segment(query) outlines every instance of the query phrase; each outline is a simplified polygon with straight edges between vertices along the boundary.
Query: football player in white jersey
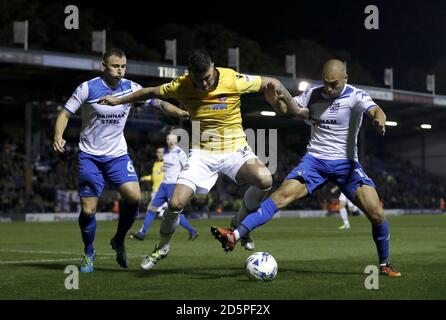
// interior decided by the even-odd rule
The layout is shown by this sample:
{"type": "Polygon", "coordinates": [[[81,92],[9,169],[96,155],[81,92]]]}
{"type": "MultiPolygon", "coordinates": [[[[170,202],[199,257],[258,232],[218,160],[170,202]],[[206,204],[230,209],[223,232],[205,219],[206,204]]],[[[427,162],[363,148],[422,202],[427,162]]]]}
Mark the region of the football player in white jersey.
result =
{"type": "MultiPolygon", "coordinates": [[[[146,214],[143,225],[137,233],[131,232],[131,238],[139,240],[144,240],[146,234],[152,223],[156,217],[158,212],[162,216],[169,200],[171,199],[178,176],[182,168],[186,166],[187,159],[187,155],[178,145],[178,137],[174,134],[168,134],[166,138],[167,147],[163,151],[163,179],[157,191],[155,196],[152,200],[146,214]]],[[[179,224],[189,232],[189,240],[194,240],[197,238],[198,234],[197,230],[191,226],[183,213],[181,213],[179,224]]]]}
{"type": "MultiPolygon", "coordinates": [[[[119,190],[123,200],[120,207],[120,216],[116,233],[109,243],[116,252],[116,258],[119,265],[124,268],[128,268],[128,262],[124,244],[125,235],[132,225],[137,215],[140,198],[140,191],[137,174],[127,151],[127,146],[123,132],[130,109],[132,104],[122,104],[111,107],[98,104],[99,98],[107,94],[119,97],[126,96],[140,89],[140,85],[124,78],[127,63],[125,54],[122,50],[114,48],[107,51],[103,57],[103,73],[101,77],[94,78],[79,85],[64,107],[59,113],[56,120],[53,147],[56,152],[61,153],[65,152],[65,142],[63,135],[71,115],[82,109],[82,123],[79,146],[80,151],[78,155],[79,165],[79,195],[81,199],[81,212],[79,216],[79,224],[84,245],[84,254],[80,268],[80,272],[93,272],[93,263],[96,255],[93,244],[96,228],[96,222],[95,215],[99,198],[103,190],[106,179],[119,190]]],[[[188,113],[166,102],[156,99],[146,100],[147,104],[159,109],[169,115],[188,119],[188,113]]]]}
{"type": "MultiPolygon", "coordinates": [[[[314,190],[329,181],[333,181],[349,199],[363,211],[372,224],[372,233],[377,249],[379,261],[380,273],[392,277],[398,277],[402,275],[389,264],[389,228],[381,207],[374,182],[365,173],[358,161],[357,148],[357,137],[362,121],[362,117],[364,113],[370,117],[379,134],[384,136],[386,115],[383,111],[371,98],[367,93],[347,84],[347,74],[345,65],[342,61],[331,59],[324,64],[322,76],[323,86],[309,89],[295,99],[301,107],[309,111],[306,121],[311,127],[311,135],[306,154],[296,168],[292,170],[278,189],[260,205],[259,210],[248,215],[234,231],[227,228],[212,227],[211,231],[226,251],[232,251],[240,237],[270,220],[278,210],[283,208],[291,202],[312,194],[314,190]]],[[[281,105],[278,109],[286,111],[286,107],[283,103],[281,96],[276,94],[273,90],[269,90],[268,96],[272,103],[281,105]]]]}

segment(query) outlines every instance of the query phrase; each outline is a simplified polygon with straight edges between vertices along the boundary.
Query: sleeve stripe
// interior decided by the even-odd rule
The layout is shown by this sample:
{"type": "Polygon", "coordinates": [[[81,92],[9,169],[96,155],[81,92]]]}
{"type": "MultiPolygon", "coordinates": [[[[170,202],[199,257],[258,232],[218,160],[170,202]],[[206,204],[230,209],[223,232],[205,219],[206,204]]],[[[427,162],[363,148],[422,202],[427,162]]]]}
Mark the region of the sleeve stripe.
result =
{"type": "Polygon", "coordinates": [[[366,112],[370,109],[374,107],[377,107],[379,105],[375,104],[373,105],[372,105],[366,108],[365,112],[366,112]]]}
{"type": "Polygon", "coordinates": [[[75,114],[75,112],[71,111],[65,104],[64,109],[66,110],[72,114],[75,114]]]}

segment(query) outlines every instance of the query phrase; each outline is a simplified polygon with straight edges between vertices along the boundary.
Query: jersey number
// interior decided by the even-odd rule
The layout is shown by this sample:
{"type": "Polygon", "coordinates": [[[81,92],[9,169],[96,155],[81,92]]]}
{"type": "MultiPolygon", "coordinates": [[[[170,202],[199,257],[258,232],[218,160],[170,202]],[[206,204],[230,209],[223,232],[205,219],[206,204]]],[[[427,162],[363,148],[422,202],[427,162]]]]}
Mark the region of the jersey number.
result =
{"type": "Polygon", "coordinates": [[[135,170],[131,161],[128,161],[127,166],[127,170],[130,172],[135,172],[135,170]]]}

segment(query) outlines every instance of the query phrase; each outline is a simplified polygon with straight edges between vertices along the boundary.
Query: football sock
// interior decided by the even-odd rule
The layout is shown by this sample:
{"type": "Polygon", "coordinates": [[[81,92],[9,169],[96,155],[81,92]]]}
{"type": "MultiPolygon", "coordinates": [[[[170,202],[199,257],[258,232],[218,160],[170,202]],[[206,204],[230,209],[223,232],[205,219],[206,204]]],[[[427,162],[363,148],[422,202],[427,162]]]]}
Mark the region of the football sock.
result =
{"type": "Polygon", "coordinates": [[[185,214],[180,214],[180,219],[179,224],[184,228],[191,234],[195,234],[196,232],[196,231],[189,223],[187,219],[184,215],[185,214]]]}
{"type": "Polygon", "coordinates": [[[256,210],[259,206],[261,202],[267,194],[271,188],[263,190],[255,186],[250,186],[247,190],[244,195],[244,200],[241,207],[235,216],[231,220],[231,227],[235,228],[239,225],[244,218],[250,213],[256,210]]]}
{"type": "Polygon", "coordinates": [[[387,263],[388,262],[389,254],[389,240],[390,236],[389,232],[389,228],[387,220],[386,220],[381,224],[372,225],[372,234],[376,245],[379,258],[379,263],[382,265],[387,263]]]}
{"type": "Polygon", "coordinates": [[[81,211],[78,221],[81,232],[83,243],[84,241],[84,251],[85,255],[90,256],[93,254],[94,250],[93,244],[95,236],[96,226],[96,219],[95,214],[89,215],[86,214],[81,211]]]}
{"type": "Polygon", "coordinates": [[[156,217],[156,212],[155,212],[152,210],[147,210],[147,212],[142,226],[140,230],[139,231],[140,234],[144,236],[146,234],[150,227],[156,217]]]}
{"type": "Polygon", "coordinates": [[[252,213],[247,216],[236,229],[238,232],[241,239],[247,232],[249,232],[271,220],[274,215],[278,212],[278,208],[271,198],[267,198],[266,200],[261,203],[259,210],[252,213]]]}
{"type": "Polygon", "coordinates": [[[124,239],[128,231],[133,224],[138,214],[139,203],[130,203],[122,200],[118,224],[118,228],[114,237],[115,240],[118,245],[122,245],[124,243],[124,239]]]}
{"type": "Polygon", "coordinates": [[[264,190],[261,189],[255,186],[250,186],[247,190],[244,195],[244,203],[247,209],[248,209],[248,213],[253,211],[257,209],[262,201],[265,197],[267,193],[271,190],[271,187],[264,190]]]}
{"type": "Polygon", "coordinates": [[[348,215],[346,208],[341,208],[340,210],[340,214],[344,224],[344,226],[348,227],[350,226],[349,222],[348,215]]]}
{"type": "Polygon", "coordinates": [[[179,224],[181,211],[174,211],[169,208],[165,210],[161,224],[160,229],[160,241],[159,246],[160,248],[166,246],[164,245],[168,245],[179,224]]]}

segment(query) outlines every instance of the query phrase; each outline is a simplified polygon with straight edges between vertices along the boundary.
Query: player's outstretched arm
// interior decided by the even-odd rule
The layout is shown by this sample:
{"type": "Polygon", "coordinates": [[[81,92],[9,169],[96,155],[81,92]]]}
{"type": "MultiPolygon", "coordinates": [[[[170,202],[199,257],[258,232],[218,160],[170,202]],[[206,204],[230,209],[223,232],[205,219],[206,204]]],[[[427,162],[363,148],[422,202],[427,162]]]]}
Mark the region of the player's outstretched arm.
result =
{"type": "Polygon", "coordinates": [[[375,107],[370,108],[367,113],[373,120],[373,124],[380,135],[384,136],[385,134],[385,128],[386,116],[384,112],[379,106],[375,106],[375,107]]]}
{"type": "Polygon", "coordinates": [[[164,114],[168,116],[176,117],[181,118],[187,120],[189,120],[189,113],[186,111],[177,107],[174,105],[162,100],[158,99],[152,99],[151,102],[151,106],[152,106],[159,110],[164,114]]]}
{"type": "Polygon", "coordinates": [[[63,134],[66,128],[71,115],[67,110],[63,109],[59,112],[59,113],[56,120],[54,134],[53,148],[55,152],[59,153],[63,153],[65,150],[65,146],[66,142],[63,138],[63,134]]]}
{"type": "Polygon", "coordinates": [[[283,85],[279,80],[272,78],[266,77],[262,77],[261,90],[264,92],[266,100],[270,103],[274,110],[280,114],[285,114],[303,119],[308,118],[308,108],[301,108],[293,98],[287,89],[283,85]]]}
{"type": "Polygon", "coordinates": [[[151,98],[160,97],[160,86],[156,87],[149,87],[143,88],[131,94],[121,98],[117,98],[110,95],[103,97],[99,99],[99,103],[102,104],[113,105],[111,106],[130,103],[134,102],[143,101],[151,98]]]}
{"type": "Polygon", "coordinates": [[[268,83],[265,88],[264,90],[264,94],[265,98],[272,107],[278,114],[282,115],[286,115],[288,111],[288,109],[286,105],[282,99],[279,96],[275,86],[271,83],[268,83]]]}

